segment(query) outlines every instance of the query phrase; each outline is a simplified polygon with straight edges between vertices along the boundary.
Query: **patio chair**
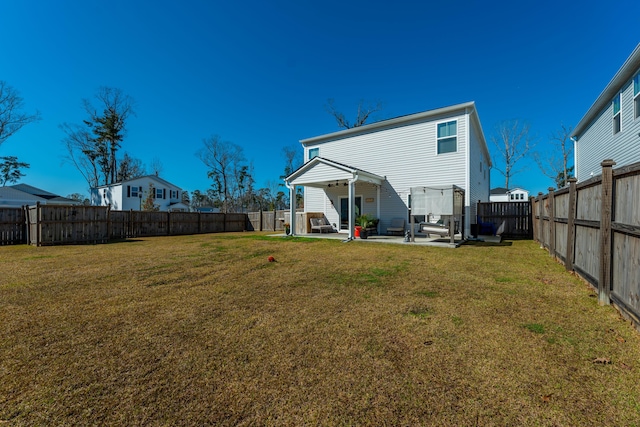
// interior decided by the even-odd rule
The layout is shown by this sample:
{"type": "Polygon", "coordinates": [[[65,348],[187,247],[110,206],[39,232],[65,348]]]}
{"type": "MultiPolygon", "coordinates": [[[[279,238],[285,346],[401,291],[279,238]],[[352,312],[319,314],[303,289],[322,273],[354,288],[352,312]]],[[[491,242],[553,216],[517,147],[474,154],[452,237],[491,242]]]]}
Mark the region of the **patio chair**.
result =
{"type": "Polygon", "coordinates": [[[402,218],[395,218],[391,220],[390,226],[386,228],[387,234],[389,234],[396,235],[394,234],[404,235],[405,227],[405,220],[402,218]]]}
{"type": "Polygon", "coordinates": [[[314,232],[324,233],[325,232],[330,233],[335,231],[332,225],[328,221],[325,216],[321,218],[310,218],[311,230],[312,234],[314,232]]]}

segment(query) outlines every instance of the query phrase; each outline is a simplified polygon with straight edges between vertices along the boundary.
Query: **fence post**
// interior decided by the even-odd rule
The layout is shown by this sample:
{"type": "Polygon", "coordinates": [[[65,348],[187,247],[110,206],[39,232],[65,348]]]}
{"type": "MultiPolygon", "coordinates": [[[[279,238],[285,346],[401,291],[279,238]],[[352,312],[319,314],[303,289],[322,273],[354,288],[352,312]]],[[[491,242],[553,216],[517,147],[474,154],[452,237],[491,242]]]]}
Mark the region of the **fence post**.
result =
{"type": "Polygon", "coordinates": [[[171,235],[171,211],[168,210],[167,213],[167,235],[171,235]]]}
{"type": "Polygon", "coordinates": [[[276,230],[277,218],[277,212],[275,208],[273,211],[273,229],[274,233],[276,230]]]}
{"type": "Polygon", "coordinates": [[[556,247],[555,236],[556,227],[555,226],[555,209],[554,205],[555,201],[554,188],[549,186],[548,190],[549,216],[549,251],[551,256],[555,258],[556,254],[555,247],[556,247]]]}
{"type": "Polygon", "coordinates": [[[30,228],[29,224],[28,207],[27,205],[23,205],[22,208],[22,214],[24,218],[23,229],[24,231],[23,236],[23,240],[27,239],[26,240],[25,244],[30,244],[30,232],[29,228],[30,228]]]}
{"type": "Polygon", "coordinates": [[[538,230],[538,235],[541,249],[544,249],[544,239],[543,220],[544,214],[543,197],[543,193],[539,191],[538,196],[538,211],[539,215],[538,230]]]}
{"type": "Polygon", "coordinates": [[[601,163],[602,171],[602,184],[600,234],[600,268],[598,284],[598,300],[600,305],[606,305],[610,304],[611,275],[611,229],[613,178],[613,172],[612,168],[616,163],[611,159],[606,159],[601,163]]]}
{"type": "Polygon", "coordinates": [[[37,202],[36,205],[36,246],[41,246],[41,221],[40,214],[41,216],[40,202],[37,202]]]}
{"type": "Polygon", "coordinates": [[[129,236],[133,238],[134,237],[134,222],[133,217],[134,219],[133,209],[131,209],[130,212],[128,224],[129,232],[129,236]]]}
{"type": "Polygon", "coordinates": [[[198,211],[198,234],[200,234],[202,233],[201,220],[201,213],[202,212],[198,211]]]}
{"type": "Polygon", "coordinates": [[[567,271],[573,271],[573,265],[575,253],[575,227],[576,205],[577,200],[576,195],[576,186],[577,178],[568,178],[569,186],[569,202],[568,211],[567,234],[567,243],[565,259],[565,267],[567,271]]]}
{"type": "Polygon", "coordinates": [[[261,208],[259,211],[259,231],[262,231],[263,229],[263,212],[261,208]]]}
{"type": "Polygon", "coordinates": [[[107,243],[110,239],[111,241],[111,229],[112,231],[111,216],[110,214],[111,210],[111,204],[109,204],[107,208],[107,214],[106,218],[107,224],[106,223],[107,233],[106,239],[107,243]]]}

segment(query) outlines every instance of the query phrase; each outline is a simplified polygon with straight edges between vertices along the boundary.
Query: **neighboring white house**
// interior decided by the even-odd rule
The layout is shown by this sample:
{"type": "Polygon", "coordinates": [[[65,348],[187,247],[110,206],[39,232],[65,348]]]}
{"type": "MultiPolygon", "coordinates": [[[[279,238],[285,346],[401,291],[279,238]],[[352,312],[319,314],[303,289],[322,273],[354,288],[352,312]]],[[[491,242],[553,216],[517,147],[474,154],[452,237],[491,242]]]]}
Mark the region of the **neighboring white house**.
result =
{"type": "Polygon", "coordinates": [[[94,206],[106,206],[110,205],[113,210],[141,210],[149,195],[154,199],[154,205],[161,211],[188,211],[189,207],[182,203],[181,195],[182,193],[181,188],[172,184],[165,180],[155,175],[148,175],[121,182],[114,184],[101,186],[91,189],[91,204],[94,206]]]}
{"type": "Polygon", "coordinates": [[[633,163],[640,162],[640,43],[628,58],[574,129],[571,137],[574,141],[575,175],[579,181],[583,181],[601,173],[601,162],[606,159],[613,159],[618,167],[633,163]]]}
{"type": "Polygon", "coordinates": [[[9,207],[13,208],[28,205],[34,205],[38,203],[42,204],[73,205],[82,204],[75,200],[69,199],[26,184],[17,184],[15,185],[0,187],[0,207],[9,207]]]}
{"type": "Polygon", "coordinates": [[[519,188],[514,188],[510,190],[502,187],[498,187],[490,190],[490,202],[506,202],[527,201],[529,198],[529,191],[519,188]]]}
{"type": "Polygon", "coordinates": [[[412,187],[438,187],[455,185],[465,190],[465,235],[469,235],[471,220],[475,221],[476,201],[489,201],[491,161],[474,101],[382,121],[300,141],[303,146],[306,163],[286,178],[285,182],[291,193],[291,200],[295,200],[295,186],[304,186],[304,208],[306,212],[323,212],[330,223],[339,224],[340,231],[348,233],[353,238],[355,215],[361,213],[366,213],[380,219],[379,229],[384,232],[393,218],[408,218],[409,195],[412,187]]]}

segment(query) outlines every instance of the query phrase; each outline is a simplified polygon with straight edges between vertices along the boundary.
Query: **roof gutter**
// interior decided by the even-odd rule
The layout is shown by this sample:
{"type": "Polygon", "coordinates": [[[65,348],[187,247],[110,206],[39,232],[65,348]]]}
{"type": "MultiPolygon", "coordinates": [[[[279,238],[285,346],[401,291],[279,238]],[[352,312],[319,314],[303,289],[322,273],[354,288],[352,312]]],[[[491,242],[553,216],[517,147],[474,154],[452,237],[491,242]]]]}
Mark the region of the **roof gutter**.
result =
{"type": "Polygon", "coordinates": [[[573,137],[579,137],[591,124],[594,120],[609,103],[615,95],[619,92],[623,85],[631,79],[640,66],[640,44],[638,44],[634,50],[596,100],[575,128],[571,135],[573,137]]]}

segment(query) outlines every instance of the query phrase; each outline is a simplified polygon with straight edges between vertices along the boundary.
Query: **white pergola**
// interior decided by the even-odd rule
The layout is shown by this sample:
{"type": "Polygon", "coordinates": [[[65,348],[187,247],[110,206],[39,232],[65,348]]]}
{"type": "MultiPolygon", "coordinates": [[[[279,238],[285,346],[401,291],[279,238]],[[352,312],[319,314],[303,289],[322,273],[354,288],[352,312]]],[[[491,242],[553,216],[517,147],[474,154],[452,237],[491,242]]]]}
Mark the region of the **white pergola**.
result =
{"type": "Polygon", "coordinates": [[[355,226],[355,183],[362,182],[374,184],[377,189],[377,216],[380,217],[380,187],[387,178],[320,157],[315,157],[293,172],[290,176],[285,178],[285,183],[290,192],[290,217],[291,219],[290,230],[291,235],[295,235],[295,223],[296,219],[295,200],[296,186],[327,188],[337,182],[345,182],[348,186],[348,237],[350,240],[354,238],[355,226]]]}

